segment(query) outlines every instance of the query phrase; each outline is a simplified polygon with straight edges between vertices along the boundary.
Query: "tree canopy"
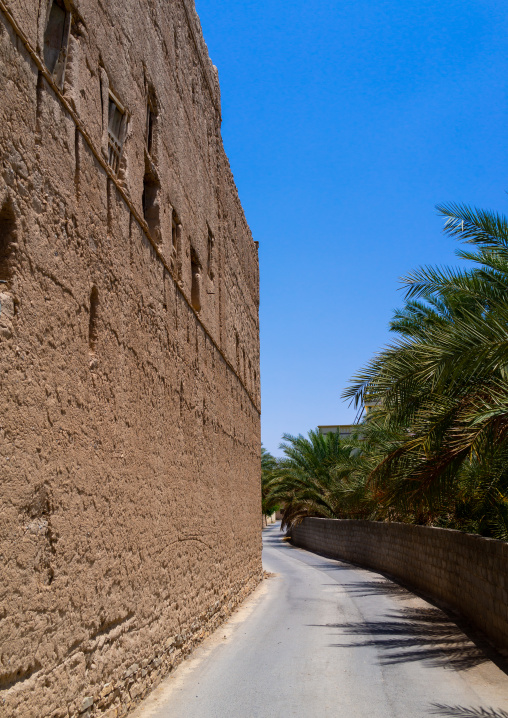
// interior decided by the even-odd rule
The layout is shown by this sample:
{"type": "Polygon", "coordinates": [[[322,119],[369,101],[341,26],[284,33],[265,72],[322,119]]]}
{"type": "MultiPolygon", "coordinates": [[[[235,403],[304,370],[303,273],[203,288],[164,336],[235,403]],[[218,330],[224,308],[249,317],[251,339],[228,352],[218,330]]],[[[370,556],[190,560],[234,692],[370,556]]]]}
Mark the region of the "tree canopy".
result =
{"type": "Polygon", "coordinates": [[[508,220],[502,215],[454,204],[438,206],[439,213],[445,218],[445,233],[463,243],[457,254],[466,264],[460,268],[421,267],[402,278],[406,303],[395,312],[389,328],[396,337],[354,377],[343,396],[358,406],[367,401],[376,404],[351,440],[341,441],[337,435],[322,436],[312,430],[307,438],[284,435],[282,447],[285,457],[273,466],[267,497],[276,497],[285,505],[284,522],[289,527],[306,515],[338,517],[366,517],[379,520],[398,520],[447,526],[508,539],[508,220]]]}

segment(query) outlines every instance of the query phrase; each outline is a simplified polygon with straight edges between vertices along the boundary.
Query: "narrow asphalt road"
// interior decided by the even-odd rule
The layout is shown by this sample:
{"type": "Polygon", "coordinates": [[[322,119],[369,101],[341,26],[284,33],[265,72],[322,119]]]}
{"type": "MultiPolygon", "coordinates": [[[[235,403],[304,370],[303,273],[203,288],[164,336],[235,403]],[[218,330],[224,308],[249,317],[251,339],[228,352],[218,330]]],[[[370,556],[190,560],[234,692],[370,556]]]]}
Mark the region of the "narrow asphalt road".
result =
{"type": "Polygon", "coordinates": [[[482,644],[474,643],[445,613],[377,573],[315,555],[282,542],[278,524],[264,531],[263,567],[276,575],[267,580],[232,618],[145,701],[132,718],[256,718],[269,715],[300,718],[420,718],[434,716],[508,718],[508,678],[495,654],[488,657],[482,644]]]}

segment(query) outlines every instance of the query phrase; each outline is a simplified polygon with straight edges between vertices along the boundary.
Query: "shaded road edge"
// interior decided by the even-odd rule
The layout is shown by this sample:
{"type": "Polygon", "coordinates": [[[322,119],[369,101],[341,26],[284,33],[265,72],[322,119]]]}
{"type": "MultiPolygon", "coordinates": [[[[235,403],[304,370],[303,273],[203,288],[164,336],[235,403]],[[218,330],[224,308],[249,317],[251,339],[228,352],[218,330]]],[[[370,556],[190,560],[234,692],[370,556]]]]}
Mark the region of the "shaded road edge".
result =
{"type": "Polygon", "coordinates": [[[150,718],[160,711],[169,700],[172,694],[183,682],[187,676],[198,668],[202,662],[208,659],[212,653],[229,641],[263,600],[267,597],[276,575],[265,573],[264,578],[258,585],[234,611],[225,622],[218,627],[211,635],[204,639],[200,645],[167,676],[161,682],[139,705],[129,716],[129,718],[150,718]]]}

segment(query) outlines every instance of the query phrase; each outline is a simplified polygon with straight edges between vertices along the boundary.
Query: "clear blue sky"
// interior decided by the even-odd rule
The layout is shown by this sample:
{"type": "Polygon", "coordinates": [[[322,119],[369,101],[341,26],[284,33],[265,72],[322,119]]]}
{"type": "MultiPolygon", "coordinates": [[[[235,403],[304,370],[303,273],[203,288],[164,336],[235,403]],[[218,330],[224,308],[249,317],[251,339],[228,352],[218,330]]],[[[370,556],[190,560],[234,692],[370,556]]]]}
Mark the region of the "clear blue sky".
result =
{"type": "Polygon", "coordinates": [[[262,432],[264,445],[276,454],[282,432],[304,433],[319,424],[348,423],[355,414],[339,397],[351,376],[390,338],[387,328],[393,309],[401,304],[398,278],[420,264],[455,264],[453,241],[443,236],[434,205],[452,199],[506,212],[508,183],[508,15],[505,2],[459,0],[347,0],[242,1],[196,0],[211,58],[219,69],[222,94],[224,142],[253,237],[260,242],[261,289],[262,432]]]}

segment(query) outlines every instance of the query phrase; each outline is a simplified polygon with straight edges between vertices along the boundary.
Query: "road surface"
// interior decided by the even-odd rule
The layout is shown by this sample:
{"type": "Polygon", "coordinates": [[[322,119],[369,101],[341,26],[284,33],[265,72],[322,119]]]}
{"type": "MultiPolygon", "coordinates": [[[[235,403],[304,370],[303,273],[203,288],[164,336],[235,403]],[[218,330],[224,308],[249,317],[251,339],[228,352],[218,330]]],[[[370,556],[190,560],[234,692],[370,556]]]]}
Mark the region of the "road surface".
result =
{"type": "Polygon", "coordinates": [[[265,570],[273,573],[234,615],[231,620],[210,638],[147,699],[132,718],[256,718],[269,716],[303,718],[418,718],[433,716],[508,718],[508,678],[502,660],[477,638],[473,643],[449,617],[432,605],[376,573],[322,557],[283,543],[277,524],[264,531],[263,561],[265,570]]]}

